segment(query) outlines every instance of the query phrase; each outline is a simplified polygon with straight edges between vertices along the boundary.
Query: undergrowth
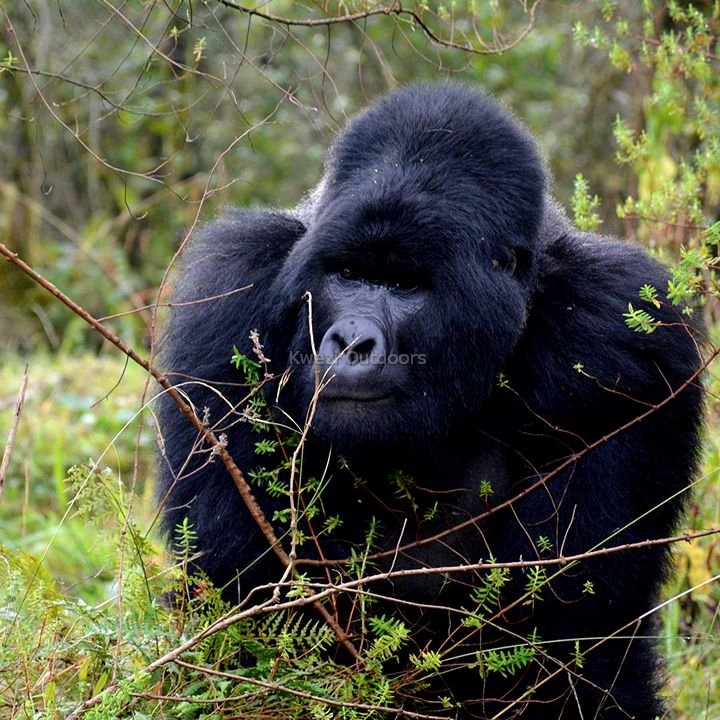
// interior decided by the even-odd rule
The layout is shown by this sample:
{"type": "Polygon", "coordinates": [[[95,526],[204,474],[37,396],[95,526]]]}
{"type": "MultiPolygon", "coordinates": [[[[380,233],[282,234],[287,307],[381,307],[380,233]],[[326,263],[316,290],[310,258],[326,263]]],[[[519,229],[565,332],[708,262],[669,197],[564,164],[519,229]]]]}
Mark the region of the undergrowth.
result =
{"type": "MultiPolygon", "coordinates": [[[[29,390],[0,511],[3,544],[0,565],[0,717],[57,720],[84,708],[84,718],[180,718],[349,718],[392,717],[400,684],[406,696],[442,670],[444,658],[431,651],[410,655],[404,672],[394,660],[406,647],[411,630],[396,618],[368,612],[360,658],[350,663],[339,649],[334,631],[312,609],[296,607],[311,590],[300,578],[287,584],[279,602],[230,608],[204,578],[187,576],[187,559],[193,554],[193,528],[180,529],[181,542],[174,555],[167,554],[154,531],[155,519],[149,475],[151,422],[138,436],[136,416],[143,375],[129,368],[108,399],[97,402],[123,371],[115,359],[80,358],[38,359],[30,369],[29,390]]],[[[720,710],[720,644],[717,639],[718,586],[707,581],[720,570],[717,541],[710,538],[684,544],[676,549],[677,572],[665,594],[672,599],[662,611],[662,643],[668,663],[667,695],[679,719],[716,716],[720,710]]],[[[705,464],[687,526],[690,530],[719,524],[720,517],[717,470],[720,465],[720,433],[712,425],[705,464]]],[[[479,681],[488,672],[513,673],[533,659],[534,644],[477,654],[474,663],[479,681]]],[[[0,374],[1,426],[8,424],[21,366],[9,365],[0,374]]],[[[488,574],[488,583],[471,594],[477,610],[467,617],[478,619],[498,594],[505,574],[499,571],[488,574]]],[[[366,570],[360,553],[353,568],[358,574],[366,570]]],[[[450,699],[438,697],[438,708],[451,705],[450,699]]]]}

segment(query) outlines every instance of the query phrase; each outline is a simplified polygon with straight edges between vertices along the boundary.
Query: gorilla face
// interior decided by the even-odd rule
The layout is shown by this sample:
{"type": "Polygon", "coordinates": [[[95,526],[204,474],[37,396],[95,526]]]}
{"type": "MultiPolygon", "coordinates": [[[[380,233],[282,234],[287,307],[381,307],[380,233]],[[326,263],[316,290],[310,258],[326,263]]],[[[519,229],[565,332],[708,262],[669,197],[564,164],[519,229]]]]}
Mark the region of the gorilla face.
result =
{"type": "Polygon", "coordinates": [[[280,311],[286,319],[308,291],[312,294],[312,324],[317,356],[314,362],[307,309],[299,312],[288,360],[294,371],[289,390],[291,411],[301,422],[319,385],[318,402],[312,424],[317,437],[330,440],[338,450],[427,448],[430,440],[441,443],[454,428],[478,417],[496,376],[521,335],[533,286],[533,259],[545,192],[545,169],[527,132],[489,97],[478,103],[457,102],[463,90],[449,86],[441,104],[432,88],[414,90],[407,98],[400,90],[352,121],[331,150],[327,175],[307,214],[307,231],[288,256],[273,291],[281,298],[280,311]]]}
{"type": "Polygon", "coordinates": [[[464,88],[448,86],[441,99],[431,86],[392,94],[352,121],[330,151],[327,174],[310,207],[305,209],[307,231],[288,256],[274,288],[285,321],[308,290],[312,295],[312,323],[317,352],[317,375],[313,360],[307,309],[297,315],[295,337],[279,346],[290,349],[289,365],[295,370],[290,386],[290,407],[301,422],[319,384],[321,388],[312,424],[316,434],[347,454],[348,450],[417,449],[443,441],[454,428],[478,417],[496,376],[522,332],[533,287],[533,260],[545,192],[545,170],[529,134],[490,97],[469,104],[464,88]]]}
{"type": "Polygon", "coordinates": [[[288,361],[294,372],[290,385],[291,405],[296,418],[301,421],[319,386],[312,425],[316,437],[329,440],[347,456],[366,449],[417,450],[444,440],[449,432],[479,415],[495,378],[519,338],[524,324],[532,278],[528,238],[496,238],[480,219],[468,224],[466,213],[441,191],[417,193],[417,169],[397,166],[384,173],[374,173],[372,188],[353,186],[363,201],[355,204],[356,194],[340,195],[323,207],[313,226],[288,257],[281,275],[296,304],[308,289],[312,296],[312,327],[317,356],[313,356],[307,310],[300,311],[288,361]]]}

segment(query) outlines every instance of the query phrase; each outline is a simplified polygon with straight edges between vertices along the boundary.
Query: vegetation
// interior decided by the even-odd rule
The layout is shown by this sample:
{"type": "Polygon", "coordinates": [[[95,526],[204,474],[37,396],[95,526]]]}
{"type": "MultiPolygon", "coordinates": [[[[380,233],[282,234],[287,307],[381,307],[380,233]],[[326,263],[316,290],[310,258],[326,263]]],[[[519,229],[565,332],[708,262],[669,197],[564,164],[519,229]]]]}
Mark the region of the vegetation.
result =
{"type": "MultiPolygon", "coordinates": [[[[691,301],[707,321],[709,359],[717,354],[720,225],[720,4],[715,0],[656,0],[447,2],[243,3],[146,0],[132,3],[30,0],[3,5],[0,44],[0,244],[17,254],[152,363],[175,253],[195,225],[228,204],[294,204],[321,175],[324,150],[333,132],[371,97],[400,82],[451,76],[482,84],[512,106],[539,137],[557,179],[556,195],[573,210],[579,227],[616,233],[650,248],[674,266],[669,288],[641,288],[625,319],[638,332],[653,332],[653,303],[691,301]]],[[[410,631],[398,619],[367,613],[359,664],[351,666],[335,657],[336,632],[316,614],[298,612],[320,589],[290,578],[275,603],[227,607],[208,583],[185,572],[193,549],[193,528],[180,528],[180,550],[171,557],[157,536],[153,481],[155,380],[10,262],[0,264],[0,438],[12,429],[26,365],[27,389],[0,477],[0,718],[338,718],[393,717],[401,699],[442,670],[443,658],[430,651],[395,664],[410,631]]],[[[717,533],[676,544],[676,570],[666,589],[658,629],[668,662],[666,695],[674,717],[691,719],[720,716],[720,555],[717,533]]],[[[684,533],[720,528],[720,438],[716,402],[720,387],[711,361],[707,374],[709,423],[703,460],[684,533]]],[[[490,672],[513,674],[531,660],[538,643],[531,642],[473,657],[479,678],[490,672]]],[[[493,566],[465,609],[468,624],[497,609],[507,569],[493,566]]],[[[540,598],[546,570],[532,565],[526,573],[528,603],[540,598]]],[[[358,584],[370,571],[363,560],[372,544],[372,532],[344,582],[358,584]]],[[[250,360],[235,356],[253,383],[262,379],[250,360]]],[[[253,482],[278,483],[271,470],[253,482]]],[[[260,451],[277,450],[268,438],[260,451]]],[[[398,477],[399,492],[413,490],[398,477]]]]}

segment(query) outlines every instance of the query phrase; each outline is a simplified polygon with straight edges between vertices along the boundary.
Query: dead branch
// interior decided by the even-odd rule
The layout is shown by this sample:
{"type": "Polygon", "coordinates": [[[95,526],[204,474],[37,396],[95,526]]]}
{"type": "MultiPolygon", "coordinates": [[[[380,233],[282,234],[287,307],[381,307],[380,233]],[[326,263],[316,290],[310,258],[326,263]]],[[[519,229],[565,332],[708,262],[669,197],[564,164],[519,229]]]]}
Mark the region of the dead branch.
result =
{"type": "Polygon", "coordinates": [[[10,460],[15,441],[18,426],[24,402],[28,381],[28,368],[26,364],[20,389],[15,404],[15,408],[10,427],[7,440],[0,465],[0,496],[2,496],[10,460]]]}
{"type": "Polygon", "coordinates": [[[536,12],[543,0],[534,0],[531,5],[524,4],[524,11],[528,17],[528,22],[513,39],[503,42],[495,36],[493,44],[485,43],[479,36],[475,27],[475,35],[476,45],[471,42],[459,43],[443,38],[431,29],[421,13],[407,8],[398,0],[387,5],[354,13],[335,15],[319,18],[306,18],[296,19],[284,16],[280,16],[242,5],[231,0],[219,0],[220,4],[251,17],[256,17],[272,23],[289,27],[326,27],[348,23],[357,23],[378,16],[402,18],[413,24],[417,25],[431,42],[444,48],[456,50],[475,55],[494,55],[504,53],[518,45],[534,29],[536,12]]]}

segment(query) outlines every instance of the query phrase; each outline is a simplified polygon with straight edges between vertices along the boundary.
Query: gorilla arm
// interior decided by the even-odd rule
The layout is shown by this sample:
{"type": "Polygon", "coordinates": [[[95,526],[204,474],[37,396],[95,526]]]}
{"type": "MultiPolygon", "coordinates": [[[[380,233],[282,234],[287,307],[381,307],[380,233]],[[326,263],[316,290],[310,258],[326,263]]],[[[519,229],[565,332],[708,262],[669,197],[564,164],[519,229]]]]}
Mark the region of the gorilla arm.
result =
{"type": "MultiPolygon", "coordinates": [[[[521,428],[515,441],[533,457],[536,468],[555,464],[573,454],[579,459],[562,504],[571,505],[576,524],[584,523],[583,535],[587,540],[591,526],[621,528],[633,523],[623,536],[624,541],[665,534],[671,530],[679,507],[665,510],[660,506],[642,521],[640,517],[686,486],[693,471],[702,406],[699,384],[695,376],[701,364],[699,332],[677,308],[665,302],[658,308],[639,299],[638,292],[645,283],[663,291],[667,283],[666,271],[637,247],[593,235],[565,234],[547,245],[537,294],[524,336],[509,370],[510,383],[532,415],[516,422],[521,428]],[[659,324],[651,334],[631,330],[623,320],[629,303],[647,310],[659,324]],[[612,524],[592,519],[602,512],[614,516],[612,524]],[[579,489],[575,503],[573,487],[579,489]],[[635,478],[629,488],[627,478],[635,478]]],[[[590,547],[574,548],[581,553],[590,547]]]]}
{"type": "MultiPolygon", "coordinates": [[[[523,339],[508,372],[510,386],[517,395],[515,433],[509,442],[523,470],[512,474],[523,479],[515,492],[544,476],[545,483],[514,506],[513,518],[502,546],[505,559],[538,557],[538,538],[549,538],[555,555],[567,555],[674,534],[695,467],[702,410],[701,390],[696,375],[701,365],[699,332],[678,309],[665,302],[659,308],[639,300],[638,291],[646,283],[662,292],[668,283],[666,271],[637,247],[596,236],[567,232],[547,244],[540,277],[540,285],[523,339]],[[660,323],[651,334],[632,331],[623,320],[629,303],[646,310],[660,323]]],[[[601,651],[589,654],[583,674],[602,689],[612,687],[615,700],[628,712],[654,707],[655,656],[645,636],[628,642],[627,636],[651,634],[651,622],[635,623],[655,606],[668,561],[669,548],[661,546],[623,552],[562,569],[543,592],[543,603],[536,614],[538,634],[546,638],[606,638],[601,651]]],[[[596,692],[585,682],[578,690],[581,697],[596,692]]],[[[559,646],[555,653],[571,653],[559,646]]]]}
{"type": "MultiPolygon", "coordinates": [[[[189,397],[199,416],[204,416],[217,434],[227,433],[229,450],[239,467],[246,471],[253,461],[254,443],[246,424],[241,425],[236,411],[249,388],[239,385],[243,377],[230,364],[233,342],[247,355],[251,355],[250,331],[256,328],[262,332],[269,330],[258,319],[270,317],[267,290],[296,240],[304,233],[304,225],[289,215],[267,212],[233,211],[221,220],[206,226],[195,236],[183,256],[181,272],[182,283],[175,288],[161,348],[162,361],[172,382],[189,397]]],[[[170,534],[186,515],[198,537],[196,550],[203,554],[202,566],[218,585],[233,581],[238,557],[260,557],[268,548],[243,504],[235,485],[221,462],[213,462],[196,433],[171,400],[163,396],[159,406],[159,423],[163,433],[159,463],[159,497],[165,508],[163,523],[170,534]]]]}

